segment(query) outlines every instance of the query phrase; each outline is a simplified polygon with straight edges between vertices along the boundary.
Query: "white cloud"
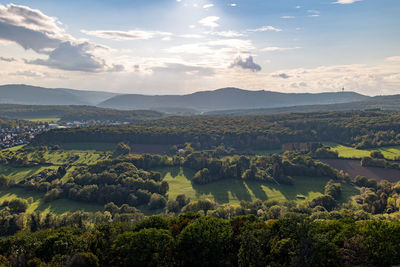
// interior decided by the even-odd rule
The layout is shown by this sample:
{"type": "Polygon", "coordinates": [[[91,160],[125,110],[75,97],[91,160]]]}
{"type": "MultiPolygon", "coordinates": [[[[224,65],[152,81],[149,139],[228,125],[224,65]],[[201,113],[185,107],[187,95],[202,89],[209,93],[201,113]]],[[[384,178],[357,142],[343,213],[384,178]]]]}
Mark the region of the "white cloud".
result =
{"type": "Polygon", "coordinates": [[[206,32],[206,34],[217,36],[230,38],[239,37],[245,36],[244,34],[239,32],[233,31],[221,31],[217,32],[206,32]]]}
{"type": "Polygon", "coordinates": [[[353,4],[353,3],[362,1],[364,0],[337,0],[336,2],[332,2],[332,4],[353,4]]]}
{"type": "Polygon", "coordinates": [[[146,40],[154,38],[157,36],[170,36],[173,34],[168,32],[152,31],[137,30],[125,31],[102,30],[95,30],[91,31],[87,30],[81,30],[81,32],[91,36],[94,36],[100,38],[118,40],[146,40]]]}
{"type": "Polygon", "coordinates": [[[261,51],[272,52],[280,51],[284,51],[293,50],[299,49],[302,47],[266,47],[262,49],[261,50],[261,51]]]}
{"type": "Polygon", "coordinates": [[[232,7],[236,7],[238,5],[235,3],[231,3],[230,6],[232,7]]]}
{"type": "Polygon", "coordinates": [[[206,4],[202,6],[204,7],[202,8],[206,9],[210,8],[214,6],[214,4],[206,4]]]}
{"type": "Polygon", "coordinates": [[[393,57],[389,57],[385,58],[385,61],[392,62],[400,62],[400,56],[391,56],[393,57]]]}
{"type": "Polygon", "coordinates": [[[283,16],[280,18],[285,19],[292,19],[296,17],[292,16],[283,16]]]}
{"type": "Polygon", "coordinates": [[[207,17],[206,17],[200,20],[199,23],[200,24],[204,26],[210,27],[215,28],[213,27],[217,27],[220,25],[216,22],[219,21],[220,17],[214,16],[209,16],[207,17]]]}
{"type": "Polygon", "coordinates": [[[265,26],[258,28],[254,29],[250,29],[246,31],[253,32],[264,32],[268,31],[281,32],[282,30],[283,29],[276,28],[272,26],[265,26]]]}
{"type": "Polygon", "coordinates": [[[37,53],[44,55],[48,55],[47,59],[26,60],[27,63],[42,65],[52,68],[56,68],[66,70],[73,70],[89,72],[100,71],[104,71],[109,69],[104,60],[99,58],[94,55],[95,51],[99,49],[104,49],[104,46],[100,46],[95,44],[80,41],[67,34],[64,29],[60,27],[61,23],[55,18],[47,16],[40,11],[29,7],[11,4],[4,6],[0,4],[0,39],[6,40],[16,43],[21,46],[26,50],[31,49],[37,53]]]}

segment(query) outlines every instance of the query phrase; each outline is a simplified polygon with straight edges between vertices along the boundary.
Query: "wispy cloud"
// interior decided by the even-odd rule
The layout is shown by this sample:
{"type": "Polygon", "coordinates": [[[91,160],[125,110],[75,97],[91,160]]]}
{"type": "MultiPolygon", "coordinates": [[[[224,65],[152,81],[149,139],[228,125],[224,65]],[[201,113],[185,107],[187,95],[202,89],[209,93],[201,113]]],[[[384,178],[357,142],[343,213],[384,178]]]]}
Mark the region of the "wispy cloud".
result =
{"type": "Polygon", "coordinates": [[[260,50],[262,51],[269,52],[284,51],[300,49],[302,47],[266,47],[260,50]]]}
{"type": "Polygon", "coordinates": [[[272,26],[262,26],[262,27],[254,29],[249,29],[246,31],[253,32],[264,32],[269,31],[280,32],[283,30],[272,26]]]}
{"type": "Polygon", "coordinates": [[[364,0],[337,0],[336,2],[332,2],[332,4],[353,4],[353,3],[362,1],[364,0]]]}
{"type": "Polygon", "coordinates": [[[214,16],[208,16],[198,21],[198,23],[204,26],[209,27],[213,27],[211,28],[217,27],[220,25],[216,22],[220,20],[220,17],[214,16]]]}
{"type": "Polygon", "coordinates": [[[81,30],[81,32],[91,36],[94,36],[100,38],[118,40],[146,40],[151,39],[157,36],[170,36],[173,34],[168,32],[153,31],[135,30],[126,31],[106,30],[81,30]]]}

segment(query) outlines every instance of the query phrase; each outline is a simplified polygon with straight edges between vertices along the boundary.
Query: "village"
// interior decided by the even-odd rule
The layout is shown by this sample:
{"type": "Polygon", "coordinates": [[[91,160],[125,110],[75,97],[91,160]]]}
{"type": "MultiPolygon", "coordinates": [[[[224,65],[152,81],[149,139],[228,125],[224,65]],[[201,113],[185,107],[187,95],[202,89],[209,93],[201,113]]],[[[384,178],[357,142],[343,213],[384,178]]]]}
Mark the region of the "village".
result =
{"type": "Polygon", "coordinates": [[[54,129],[72,128],[79,127],[103,126],[112,125],[116,125],[127,124],[127,122],[101,121],[92,121],[78,121],[70,122],[48,123],[39,123],[35,125],[10,127],[0,128],[0,149],[5,149],[27,144],[38,134],[43,131],[54,129]]]}

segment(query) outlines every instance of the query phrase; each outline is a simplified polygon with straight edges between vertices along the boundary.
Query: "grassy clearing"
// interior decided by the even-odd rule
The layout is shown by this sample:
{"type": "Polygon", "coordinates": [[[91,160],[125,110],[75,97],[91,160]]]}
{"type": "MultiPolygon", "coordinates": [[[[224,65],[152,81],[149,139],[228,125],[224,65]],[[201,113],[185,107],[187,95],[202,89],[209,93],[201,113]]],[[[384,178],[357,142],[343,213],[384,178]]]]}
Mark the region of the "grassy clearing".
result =
{"type": "Polygon", "coordinates": [[[66,150],[79,151],[96,151],[101,152],[114,151],[117,145],[118,144],[112,143],[70,143],[66,144],[61,144],[62,149],[66,150]]]}
{"type": "Polygon", "coordinates": [[[49,118],[27,118],[23,120],[25,120],[34,122],[49,123],[56,123],[61,119],[59,118],[51,117],[49,118]]]}
{"type": "Polygon", "coordinates": [[[7,176],[13,181],[17,183],[24,179],[25,178],[31,176],[40,172],[46,169],[56,169],[59,167],[55,166],[42,166],[30,167],[16,168],[8,166],[0,165],[0,174],[7,176]]]}
{"type": "MultiPolygon", "coordinates": [[[[276,200],[281,201],[290,200],[303,201],[296,198],[297,195],[304,195],[306,199],[312,199],[320,195],[324,192],[324,188],[329,179],[327,178],[301,177],[297,177],[295,185],[282,185],[278,186],[256,181],[224,180],[217,181],[206,185],[198,185],[192,184],[190,179],[193,175],[193,171],[182,168],[168,168],[160,170],[169,184],[168,198],[173,199],[180,194],[185,194],[193,200],[204,199],[211,199],[221,204],[238,204],[242,201],[253,201],[257,199],[263,200],[276,200]]],[[[344,202],[348,200],[353,196],[359,193],[355,188],[349,185],[343,185],[343,195],[341,201],[344,202]]]]}
{"type": "Polygon", "coordinates": [[[29,205],[27,212],[41,211],[45,213],[52,212],[56,214],[62,214],[76,211],[81,210],[89,212],[103,211],[103,206],[101,205],[91,203],[79,202],[71,200],[65,199],[61,199],[48,203],[43,201],[43,194],[38,192],[29,191],[19,188],[13,188],[5,190],[0,190],[0,203],[6,200],[11,200],[18,197],[20,198],[27,199],[32,198],[32,201],[29,205]]]}
{"type": "Polygon", "coordinates": [[[346,158],[360,158],[369,156],[372,151],[381,151],[385,158],[390,159],[395,159],[399,157],[400,157],[400,146],[382,147],[378,148],[366,149],[358,149],[341,145],[336,143],[324,143],[325,146],[329,146],[333,150],[337,151],[339,153],[339,157],[346,158]]]}

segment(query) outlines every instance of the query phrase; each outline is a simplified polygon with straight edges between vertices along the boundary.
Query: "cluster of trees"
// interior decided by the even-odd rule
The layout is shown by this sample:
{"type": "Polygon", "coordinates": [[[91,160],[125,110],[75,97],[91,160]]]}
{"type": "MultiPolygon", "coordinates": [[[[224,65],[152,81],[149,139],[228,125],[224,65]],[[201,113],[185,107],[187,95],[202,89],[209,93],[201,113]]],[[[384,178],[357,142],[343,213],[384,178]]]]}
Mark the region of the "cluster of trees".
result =
{"type": "Polygon", "coordinates": [[[383,154],[379,151],[372,151],[370,155],[370,157],[366,157],[362,158],[361,163],[362,166],[375,167],[393,169],[400,169],[400,163],[393,161],[392,161],[385,159],[383,154]]]}
{"type": "Polygon", "coordinates": [[[119,205],[126,204],[133,206],[147,205],[152,209],[164,208],[166,204],[165,196],[168,190],[168,183],[162,180],[160,172],[145,171],[137,168],[131,162],[119,160],[104,160],[93,165],[77,168],[65,182],[61,180],[66,173],[65,167],[59,167],[57,171],[53,170],[47,170],[21,181],[17,186],[23,187],[28,189],[41,191],[46,193],[44,197],[45,201],[52,201],[59,198],[66,198],[75,200],[105,204],[109,202],[113,202],[119,205]]]}
{"type": "Polygon", "coordinates": [[[391,266],[400,264],[400,223],[396,221],[370,220],[357,221],[350,216],[342,219],[314,219],[294,215],[279,219],[264,221],[253,215],[234,217],[230,219],[221,219],[210,216],[204,216],[194,213],[188,213],[173,217],[149,217],[136,222],[114,223],[100,223],[89,229],[79,226],[80,217],[77,213],[71,223],[75,228],[67,227],[29,230],[18,232],[14,236],[0,238],[0,263],[6,266],[83,266],[267,266],[391,266]]]}
{"type": "Polygon", "coordinates": [[[257,157],[239,156],[226,157],[221,159],[212,157],[206,152],[194,152],[187,156],[182,165],[199,171],[193,177],[193,183],[204,184],[223,179],[238,179],[266,181],[277,184],[293,184],[293,176],[326,177],[334,179],[342,179],[347,176],[336,170],[321,162],[313,160],[310,156],[301,154],[294,152],[287,152],[282,155],[275,154],[271,156],[261,156],[257,157]]]}
{"type": "Polygon", "coordinates": [[[121,141],[133,143],[173,145],[189,142],[197,149],[206,149],[219,146],[221,144],[241,150],[258,149],[279,149],[283,144],[297,142],[331,141],[361,148],[373,147],[400,144],[400,112],[370,111],[359,111],[357,112],[339,112],[273,115],[237,117],[213,117],[203,116],[171,117],[116,127],[112,126],[74,129],[58,129],[46,132],[38,135],[35,142],[38,144],[78,142],[110,142],[117,143],[121,141]]]}

